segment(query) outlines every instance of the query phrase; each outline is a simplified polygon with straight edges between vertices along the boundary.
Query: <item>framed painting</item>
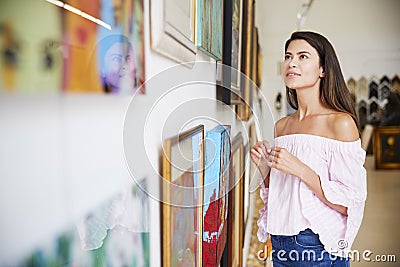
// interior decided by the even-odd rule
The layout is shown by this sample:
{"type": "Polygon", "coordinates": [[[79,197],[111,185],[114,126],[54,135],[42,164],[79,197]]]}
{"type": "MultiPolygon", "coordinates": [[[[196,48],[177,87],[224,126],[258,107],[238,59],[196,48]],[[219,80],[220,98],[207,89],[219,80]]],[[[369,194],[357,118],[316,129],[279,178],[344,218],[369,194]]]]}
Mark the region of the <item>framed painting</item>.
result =
{"type": "Polygon", "coordinates": [[[228,266],[242,266],[243,260],[243,251],[242,253],[244,238],[244,202],[243,204],[244,196],[244,147],[242,134],[240,133],[235,136],[232,142],[231,151],[230,178],[231,190],[229,193],[229,199],[228,244],[228,266]]]}
{"type": "Polygon", "coordinates": [[[192,67],[196,58],[197,50],[195,43],[196,42],[195,35],[196,0],[183,1],[175,0],[160,0],[162,1],[151,0],[150,7],[151,19],[150,23],[151,29],[151,46],[153,50],[179,63],[186,63],[185,66],[192,67]]]}
{"type": "Polygon", "coordinates": [[[161,207],[162,209],[162,248],[163,266],[202,266],[202,241],[201,237],[202,229],[202,206],[203,194],[202,194],[204,159],[204,126],[201,125],[194,128],[165,141],[164,146],[162,173],[164,180],[162,186],[163,199],[161,207]]]}
{"type": "Polygon", "coordinates": [[[70,92],[99,92],[115,94],[125,94],[144,93],[143,83],[145,78],[144,57],[144,41],[143,0],[115,1],[100,0],[88,1],[73,0],[68,2],[74,8],[87,11],[88,14],[78,16],[72,12],[65,11],[63,16],[64,22],[64,40],[69,40],[63,45],[67,55],[64,59],[64,66],[63,89],[70,92]],[[92,21],[97,18],[103,23],[96,24],[92,21]]]}
{"type": "Polygon", "coordinates": [[[241,61],[242,27],[242,14],[243,0],[225,0],[223,4],[224,5],[223,38],[223,51],[221,71],[221,77],[219,81],[217,81],[217,99],[228,105],[240,104],[240,95],[241,61]]]}
{"type": "Polygon", "coordinates": [[[229,175],[230,147],[230,126],[219,125],[212,129],[206,133],[206,145],[204,185],[204,199],[203,222],[203,237],[202,241],[203,251],[203,266],[217,266],[220,262],[226,244],[228,223],[227,222],[229,209],[228,204],[229,175]]]}
{"type": "Polygon", "coordinates": [[[222,60],[223,48],[222,42],[223,34],[222,30],[223,20],[223,0],[197,0],[196,11],[197,9],[196,26],[196,40],[197,47],[211,57],[217,60],[222,60]]]}
{"type": "Polygon", "coordinates": [[[239,118],[245,121],[249,120],[251,113],[251,109],[253,94],[252,94],[254,86],[253,77],[253,63],[254,55],[253,57],[254,50],[255,18],[254,1],[248,0],[243,0],[243,15],[242,34],[242,38],[241,71],[245,77],[240,80],[241,104],[236,106],[236,112],[239,118]]]}
{"type": "Polygon", "coordinates": [[[400,169],[400,126],[384,126],[380,127],[376,127],[374,130],[374,136],[375,134],[374,143],[375,165],[376,169],[400,169]]]}

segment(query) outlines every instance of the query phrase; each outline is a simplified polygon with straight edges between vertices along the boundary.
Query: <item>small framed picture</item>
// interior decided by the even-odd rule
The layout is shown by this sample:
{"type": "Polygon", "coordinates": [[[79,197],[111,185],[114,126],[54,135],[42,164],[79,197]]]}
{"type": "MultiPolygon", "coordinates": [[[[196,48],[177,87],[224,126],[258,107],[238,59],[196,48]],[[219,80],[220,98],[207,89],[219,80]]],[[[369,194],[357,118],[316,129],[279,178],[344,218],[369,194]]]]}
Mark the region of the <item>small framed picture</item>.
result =
{"type": "Polygon", "coordinates": [[[375,164],[376,169],[400,169],[400,126],[386,126],[384,127],[378,127],[374,130],[375,134],[374,142],[375,164]]]}

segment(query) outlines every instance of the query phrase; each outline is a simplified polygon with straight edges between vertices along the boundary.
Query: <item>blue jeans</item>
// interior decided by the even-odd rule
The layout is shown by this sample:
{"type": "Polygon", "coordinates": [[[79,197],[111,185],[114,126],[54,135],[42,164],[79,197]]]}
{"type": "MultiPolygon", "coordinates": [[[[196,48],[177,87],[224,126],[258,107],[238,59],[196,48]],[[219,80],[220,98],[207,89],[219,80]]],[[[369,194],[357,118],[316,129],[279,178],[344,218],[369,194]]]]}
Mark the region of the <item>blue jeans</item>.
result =
{"type": "Polygon", "coordinates": [[[316,266],[321,267],[329,267],[333,266],[338,267],[350,267],[349,259],[343,258],[329,254],[324,248],[322,243],[320,242],[318,234],[315,234],[311,229],[307,229],[294,236],[271,235],[272,247],[273,248],[272,255],[273,266],[276,267],[290,266],[301,267],[312,267],[316,266]]]}

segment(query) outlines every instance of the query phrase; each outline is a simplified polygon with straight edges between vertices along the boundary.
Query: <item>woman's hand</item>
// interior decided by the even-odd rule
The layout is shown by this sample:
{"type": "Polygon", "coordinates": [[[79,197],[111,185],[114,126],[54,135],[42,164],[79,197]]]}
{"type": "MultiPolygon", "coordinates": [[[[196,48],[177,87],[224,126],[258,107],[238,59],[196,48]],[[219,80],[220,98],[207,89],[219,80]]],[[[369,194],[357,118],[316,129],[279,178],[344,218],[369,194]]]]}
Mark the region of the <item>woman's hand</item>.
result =
{"type": "Polygon", "coordinates": [[[275,147],[267,150],[268,156],[267,162],[269,167],[274,168],[284,173],[299,177],[303,177],[303,173],[308,166],[306,165],[296,157],[290,153],[286,149],[279,147],[275,147]]]}
{"type": "Polygon", "coordinates": [[[268,151],[271,151],[271,147],[267,141],[258,141],[251,149],[250,154],[251,158],[254,163],[258,168],[263,178],[265,179],[269,173],[270,169],[268,158],[269,154],[268,151]]]}

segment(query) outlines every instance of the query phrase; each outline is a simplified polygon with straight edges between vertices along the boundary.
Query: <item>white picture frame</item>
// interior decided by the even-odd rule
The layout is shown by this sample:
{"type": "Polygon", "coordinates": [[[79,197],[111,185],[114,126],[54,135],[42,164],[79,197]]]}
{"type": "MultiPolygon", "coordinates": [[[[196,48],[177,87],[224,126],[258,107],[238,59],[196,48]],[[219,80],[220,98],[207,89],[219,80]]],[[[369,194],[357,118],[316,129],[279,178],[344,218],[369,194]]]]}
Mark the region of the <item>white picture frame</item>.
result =
{"type": "Polygon", "coordinates": [[[185,1],[175,0],[151,0],[150,7],[151,46],[154,51],[179,63],[185,63],[185,66],[192,67],[196,58],[197,50],[195,43],[195,9],[196,5],[194,0],[185,1]]]}

